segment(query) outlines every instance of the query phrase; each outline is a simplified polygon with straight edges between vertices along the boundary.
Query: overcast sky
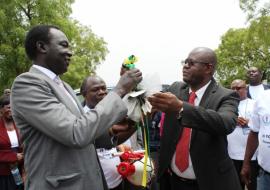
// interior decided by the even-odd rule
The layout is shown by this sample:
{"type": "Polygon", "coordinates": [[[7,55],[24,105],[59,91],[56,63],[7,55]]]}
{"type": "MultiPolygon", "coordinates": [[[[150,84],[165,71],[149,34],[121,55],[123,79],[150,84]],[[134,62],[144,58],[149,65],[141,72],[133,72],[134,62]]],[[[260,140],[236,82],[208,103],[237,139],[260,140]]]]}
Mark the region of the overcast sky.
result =
{"type": "Polygon", "coordinates": [[[103,37],[110,52],[103,63],[98,66],[97,73],[100,76],[107,82],[108,86],[114,85],[119,79],[119,72],[121,64],[125,58],[132,54],[138,57],[139,61],[135,64],[144,74],[153,73],[158,73],[163,84],[170,84],[175,81],[182,79],[181,66],[181,60],[185,59],[190,51],[194,48],[199,46],[203,46],[216,49],[220,43],[220,38],[229,28],[240,28],[246,26],[245,15],[239,8],[239,0],[76,0],[72,7],[73,11],[72,17],[81,23],[90,27],[97,36],[103,37]]]}

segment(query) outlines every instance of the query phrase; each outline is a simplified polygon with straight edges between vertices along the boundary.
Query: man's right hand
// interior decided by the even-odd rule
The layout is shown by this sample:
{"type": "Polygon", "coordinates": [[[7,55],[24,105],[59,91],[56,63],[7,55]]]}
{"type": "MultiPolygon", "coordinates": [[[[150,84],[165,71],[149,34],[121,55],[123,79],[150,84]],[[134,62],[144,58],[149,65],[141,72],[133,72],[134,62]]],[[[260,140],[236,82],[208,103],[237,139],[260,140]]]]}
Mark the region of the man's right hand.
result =
{"type": "Polygon", "coordinates": [[[141,83],[142,77],[142,73],[137,69],[132,69],[127,71],[121,76],[121,77],[116,86],[113,90],[114,91],[121,97],[125,96],[128,92],[132,91],[132,88],[133,90],[140,81],[141,83]]]}
{"type": "Polygon", "coordinates": [[[239,116],[237,120],[237,124],[242,127],[246,127],[248,124],[249,120],[239,116]]]}

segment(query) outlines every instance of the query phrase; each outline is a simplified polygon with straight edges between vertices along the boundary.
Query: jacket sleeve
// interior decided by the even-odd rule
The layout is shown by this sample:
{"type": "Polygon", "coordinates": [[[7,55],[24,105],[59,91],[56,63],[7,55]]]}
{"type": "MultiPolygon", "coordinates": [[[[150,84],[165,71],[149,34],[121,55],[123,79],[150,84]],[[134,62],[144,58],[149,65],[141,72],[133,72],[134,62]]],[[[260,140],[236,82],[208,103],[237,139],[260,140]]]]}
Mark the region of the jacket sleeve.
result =
{"type": "Polygon", "coordinates": [[[27,73],[18,76],[13,84],[11,98],[11,106],[14,119],[17,127],[22,130],[32,129],[40,132],[60,143],[69,147],[80,148],[84,147],[92,143],[106,132],[109,127],[123,119],[126,115],[127,109],[120,97],[116,93],[111,92],[101,101],[97,104],[96,108],[86,113],[77,114],[72,111],[66,103],[67,99],[66,95],[58,94],[57,93],[52,85],[47,80],[40,78],[40,75],[37,76],[32,73],[27,73]]]}
{"type": "Polygon", "coordinates": [[[105,133],[95,140],[95,147],[98,148],[103,148],[110,149],[114,147],[113,140],[112,142],[112,138],[109,134],[109,132],[105,132],[105,133]]]}
{"type": "Polygon", "coordinates": [[[209,106],[209,108],[205,108],[201,106],[193,106],[186,102],[183,103],[183,109],[182,116],[180,119],[181,124],[188,127],[204,131],[211,134],[220,135],[226,135],[231,133],[234,129],[236,125],[238,113],[238,106],[239,100],[238,96],[235,92],[231,92],[226,94],[222,96],[213,96],[210,101],[213,106],[209,106]]]}

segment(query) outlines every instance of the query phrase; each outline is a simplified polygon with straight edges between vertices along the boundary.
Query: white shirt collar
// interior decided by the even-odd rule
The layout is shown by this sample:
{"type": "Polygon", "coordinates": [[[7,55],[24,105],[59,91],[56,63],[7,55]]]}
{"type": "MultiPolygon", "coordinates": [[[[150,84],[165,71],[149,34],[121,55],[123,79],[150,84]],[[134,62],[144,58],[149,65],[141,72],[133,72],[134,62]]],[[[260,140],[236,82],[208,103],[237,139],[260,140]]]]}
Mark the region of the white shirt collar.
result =
{"type": "Polygon", "coordinates": [[[91,110],[86,104],[83,108],[85,113],[86,113],[91,110]]]}
{"type": "MultiPolygon", "coordinates": [[[[207,88],[210,84],[212,80],[211,79],[208,83],[195,92],[196,96],[196,100],[195,101],[199,103],[200,103],[200,101],[205,92],[207,88]]],[[[193,92],[191,91],[193,90],[189,89],[189,93],[193,92]]]]}
{"type": "Polygon", "coordinates": [[[50,70],[44,67],[37,65],[33,65],[33,67],[39,70],[45,74],[50,78],[53,80],[58,76],[50,70]]]}

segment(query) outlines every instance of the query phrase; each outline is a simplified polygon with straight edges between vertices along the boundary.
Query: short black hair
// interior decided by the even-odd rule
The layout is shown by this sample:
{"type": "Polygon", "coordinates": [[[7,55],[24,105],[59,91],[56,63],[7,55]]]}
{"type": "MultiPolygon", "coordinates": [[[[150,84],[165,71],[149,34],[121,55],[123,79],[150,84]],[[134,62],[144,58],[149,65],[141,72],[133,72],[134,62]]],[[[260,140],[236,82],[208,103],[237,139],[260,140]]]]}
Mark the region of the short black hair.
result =
{"type": "Polygon", "coordinates": [[[46,43],[49,43],[49,31],[52,27],[53,28],[60,30],[59,27],[52,25],[38,25],[36,26],[35,26],[27,33],[24,44],[26,53],[30,60],[34,60],[36,58],[37,54],[37,49],[36,45],[37,41],[42,41],[46,43]]]}
{"type": "Polygon", "coordinates": [[[10,103],[10,95],[2,95],[0,98],[0,108],[2,108],[6,105],[9,105],[10,103]]]}

